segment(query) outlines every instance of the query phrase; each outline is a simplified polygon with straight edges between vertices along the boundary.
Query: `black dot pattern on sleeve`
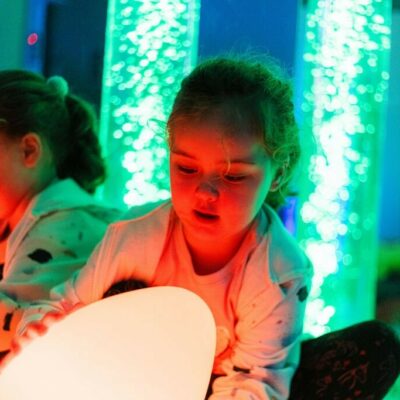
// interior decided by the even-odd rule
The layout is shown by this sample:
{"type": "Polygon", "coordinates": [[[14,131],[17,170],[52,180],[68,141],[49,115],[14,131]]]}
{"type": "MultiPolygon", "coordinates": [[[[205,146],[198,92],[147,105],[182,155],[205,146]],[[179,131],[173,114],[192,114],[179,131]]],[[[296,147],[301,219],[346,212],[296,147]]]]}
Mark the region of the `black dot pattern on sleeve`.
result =
{"type": "Polygon", "coordinates": [[[7,313],[4,318],[3,325],[2,329],[4,330],[2,331],[10,331],[11,321],[12,321],[13,313],[7,313]]]}
{"type": "Polygon", "coordinates": [[[308,295],[308,288],[305,286],[304,286],[297,292],[297,296],[298,296],[300,302],[304,302],[307,299],[308,295]]]}
{"type": "Polygon", "coordinates": [[[240,372],[248,374],[250,373],[250,369],[241,368],[236,366],[233,366],[233,370],[236,372],[240,372]]]}
{"type": "Polygon", "coordinates": [[[42,249],[37,249],[32,252],[33,253],[28,254],[28,257],[34,261],[35,261],[42,264],[46,263],[52,259],[53,258],[51,254],[51,253],[46,250],[42,249]]]}
{"type": "Polygon", "coordinates": [[[27,275],[33,275],[35,271],[36,270],[32,267],[27,267],[29,268],[25,268],[23,271],[24,274],[27,275]]]}
{"type": "Polygon", "coordinates": [[[66,256],[77,259],[78,257],[78,255],[74,252],[71,250],[67,249],[63,252],[66,256]]]}

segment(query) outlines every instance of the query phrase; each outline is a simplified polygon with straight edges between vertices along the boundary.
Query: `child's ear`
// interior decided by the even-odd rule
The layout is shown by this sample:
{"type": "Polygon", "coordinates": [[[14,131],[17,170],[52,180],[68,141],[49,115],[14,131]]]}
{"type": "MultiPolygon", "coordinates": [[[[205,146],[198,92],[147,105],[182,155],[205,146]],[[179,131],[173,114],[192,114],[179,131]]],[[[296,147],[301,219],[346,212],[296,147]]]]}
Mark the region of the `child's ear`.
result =
{"type": "Polygon", "coordinates": [[[42,156],[43,150],[43,145],[40,136],[35,133],[26,133],[22,138],[20,144],[23,162],[27,168],[31,168],[35,167],[38,163],[42,156]]]}
{"type": "Polygon", "coordinates": [[[279,189],[281,181],[281,176],[276,176],[278,177],[275,177],[271,184],[270,188],[270,192],[275,192],[279,189]]]}
{"type": "Polygon", "coordinates": [[[286,165],[281,166],[283,167],[278,168],[278,169],[272,182],[270,188],[270,192],[277,192],[283,183],[285,178],[286,166],[286,165]]]}

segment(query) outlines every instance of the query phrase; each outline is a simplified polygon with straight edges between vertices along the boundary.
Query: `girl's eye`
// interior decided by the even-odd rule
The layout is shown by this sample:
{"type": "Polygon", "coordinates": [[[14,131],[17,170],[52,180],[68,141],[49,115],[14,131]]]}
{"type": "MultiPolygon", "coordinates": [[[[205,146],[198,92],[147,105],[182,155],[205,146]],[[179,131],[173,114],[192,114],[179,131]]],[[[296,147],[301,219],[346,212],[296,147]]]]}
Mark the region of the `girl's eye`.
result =
{"type": "Polygon", "coordinates": [[[194,168],[184,166],[180,165],[178,165],[178,170],[183,173],[186,174],[193,174],[197,172],[198,171],[194,168]]]}
{"type": "Polygon", "coordinates": [[[224,175],[224,179],[230,182],[240,182],[247,178],[246,177],[245,175],[224,175]]]}

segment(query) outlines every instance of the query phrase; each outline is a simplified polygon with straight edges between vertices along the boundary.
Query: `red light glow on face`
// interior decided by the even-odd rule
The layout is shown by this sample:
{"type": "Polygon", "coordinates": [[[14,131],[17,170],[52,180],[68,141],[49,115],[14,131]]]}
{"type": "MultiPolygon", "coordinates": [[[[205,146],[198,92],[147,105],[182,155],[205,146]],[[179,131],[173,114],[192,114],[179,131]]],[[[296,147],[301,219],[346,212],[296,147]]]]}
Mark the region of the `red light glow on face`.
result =
{"type": "Polygon", "coordinates": [[[38,34],[36,33],[31,33],[27,38],[27,44],[31,46],[36,44],[38,42],[39,38],[38,34]]]}

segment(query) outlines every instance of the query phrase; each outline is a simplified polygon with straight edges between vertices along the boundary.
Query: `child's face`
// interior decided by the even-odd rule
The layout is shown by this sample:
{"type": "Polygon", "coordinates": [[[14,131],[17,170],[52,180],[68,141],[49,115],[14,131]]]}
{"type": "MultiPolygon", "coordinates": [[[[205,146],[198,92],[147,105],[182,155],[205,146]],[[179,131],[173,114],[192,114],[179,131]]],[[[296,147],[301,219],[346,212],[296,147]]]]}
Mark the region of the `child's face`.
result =
{"type": "Polygon", "coordinates": [[[19,141],[9,139],[4,133],[0,132],[0,219],[5,219],[7,220],[14,211],[23,195],[23,182],[21,182],[22,162],[20,155],[19,141]]]}
{"type": "Polygon", "coordinates": [[[5,133],[0,131],[0,220],[7,220],[12,224],[17,217],[18,219],[18,213],[22,213],[27,204],[31,198],[37,191],[37,176],[35,168],[27,164],[30,159],[30,147],[23,145],[22,139],[11,139],[5,133]]]}
{"type": "Polygon", "coordinates": [[[271,159],[258,139],[249,135],[226,135],[221,127],[217,123],[206,122],[192,126],[182,124],[177,126],[172,134],[170,166],[171,191],[174,208],[183,225],[187,237],[191,237],[206,241],[222,239],[227,240],[237,237],[245,232],[260,209],[268,193],[275,174],[275,169],[271,159]]]}

